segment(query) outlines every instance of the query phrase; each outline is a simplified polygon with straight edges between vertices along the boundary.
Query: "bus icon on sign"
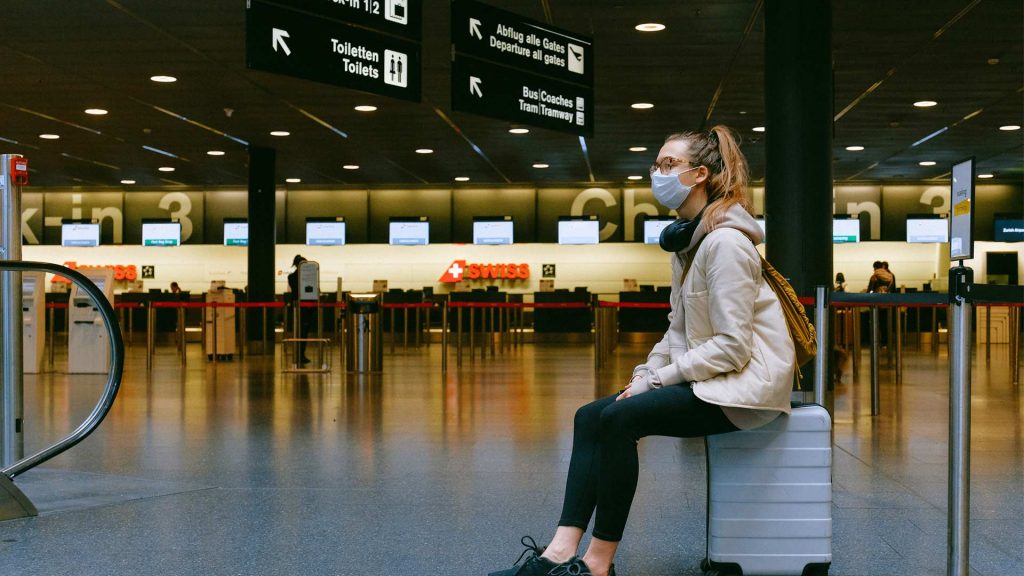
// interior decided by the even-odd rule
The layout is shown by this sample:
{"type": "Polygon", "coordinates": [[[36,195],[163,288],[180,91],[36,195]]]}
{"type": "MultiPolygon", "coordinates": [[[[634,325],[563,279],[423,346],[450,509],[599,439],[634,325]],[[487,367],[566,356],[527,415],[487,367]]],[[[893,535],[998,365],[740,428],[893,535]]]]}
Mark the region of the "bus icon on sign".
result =
{"type": "Polygon", "coordinates": [[[407,0],[386,0],[385,11],[385,18],[390,21],[395,22],[406,26],[408,18],[408,11],[407,0]]]}

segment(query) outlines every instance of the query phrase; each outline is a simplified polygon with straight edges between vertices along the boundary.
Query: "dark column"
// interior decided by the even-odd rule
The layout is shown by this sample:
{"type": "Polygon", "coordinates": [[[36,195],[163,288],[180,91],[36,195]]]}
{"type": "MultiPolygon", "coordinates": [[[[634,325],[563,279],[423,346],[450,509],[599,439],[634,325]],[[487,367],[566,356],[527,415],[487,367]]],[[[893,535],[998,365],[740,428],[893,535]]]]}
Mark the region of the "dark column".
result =
{"type": "MultiPolygon", "coordinates": [[[[831,238],[832,188],[831,156],[833,121],[833,85],[831,46],[831,3],[824,0],[767,0],[765,6],[765,55],[766,171],[765,207],[767,226],[767,257],[790,281],[799,296],[813,296],[815,285],[832,286],[832,247],[831,238]]],[[[805,369],[805,376],[811,376],[810,363],[805,369]]]]}
{"type": "MultiPolygon", "coordinates": [[[[250,147],[249,153],[248,221],[249,229],[248,254],[248,300],[256,302],[268,302],[274,300],[276,227],[275,200],[276,151],[272,148],[250,147]]],[[[273,350],[273,321],[267,321],[267,334],[261,335],[264,326],[262,312],[257,309],[250,309],[247,314],[248,324],[246,331],[252,352],[267,353],[260,349],[260,344],[266,336],[269,350],[273,350]]],[[[268,319],[274,318],[272,312],[268,312],[268,319]]]]}

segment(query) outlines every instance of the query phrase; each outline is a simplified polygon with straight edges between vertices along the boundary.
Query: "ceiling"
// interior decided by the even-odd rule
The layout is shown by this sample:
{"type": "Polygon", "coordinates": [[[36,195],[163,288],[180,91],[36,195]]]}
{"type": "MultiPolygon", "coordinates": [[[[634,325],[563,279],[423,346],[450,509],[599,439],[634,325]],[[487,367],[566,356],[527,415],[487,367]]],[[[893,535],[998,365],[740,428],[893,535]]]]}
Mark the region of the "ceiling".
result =
{"type": "MultiPolygon", "coordinates": [[[[751,128],[764,125],[763,80],[764,7],[762,0],[664,1],[586,0],[487,0],[489,4],[595,38],[595,135],[587,139],[537,128],[524,135],[509,134],[510,123],[450,110],[450,4],[444,0],[424,0],[422,103],[412,103],[245,68],[245,5],[239,0],[13,0],[5,3],[0,28],[0,150],[29,157],[32,186],[122,187],[121,179],[135,180],[126,190],[172,185],[205,187],[246,185],[246,143],[276,148],[278,179],[301,178],[301,187],[544,185],[626,182],[629,175],[644,175],[666,133],[724,123],[741,133],[754,180],[764,176],[764,136],[751,128]],[[665,23],[665,31],[641,34],[633,26],[650,21],[665,23]],[[179,78],[169,85],[149,81],[157,73],[179,78]],[[632,110],[633,102],[653,102],[650,110],[632,110]],[[354,105],[377,105],[377,112],[360,113],[354,105]],[[85,108],[107,109],[103,117],[84,114],[85,108]],[[288,130],[286,139],[269,136],[271,130],[288,130]],[[43,133],[60,135],[58,140],[40,139],[43,133]],[[646,146],[647,152],[629,152],[631,146],[646,146]],[[414,153],[417,148],[433,148],[430,155],[414,153]]],[[[833,3],[834,111],[834,177],[837,182],[921,181],[946,178],[951,163],[974,154],[979,172],[994,174],[993,181],[1020,184],[1024,178],[1023,130],[1002,131],[999,126],[1024,124],[1023,12],[1021,0],[939,0],[902,2],[863,0],[833,3]],[[937,107],[915,108],[913,101],[937,100],[937,107]],[[914,147],[914,143],[945,128],[944,132],[914,147]]]]}

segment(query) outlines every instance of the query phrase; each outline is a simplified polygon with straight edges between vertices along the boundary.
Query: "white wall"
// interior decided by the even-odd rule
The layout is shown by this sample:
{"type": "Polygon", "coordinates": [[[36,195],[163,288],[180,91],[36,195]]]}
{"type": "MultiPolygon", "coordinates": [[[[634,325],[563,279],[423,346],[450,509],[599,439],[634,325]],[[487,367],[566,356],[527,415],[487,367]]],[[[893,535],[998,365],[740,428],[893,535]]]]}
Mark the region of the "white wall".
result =
{"type": "MultiPolygon", "coordinates": [[[[556,264],[555,288],[587,287],[594,293],[616,293],[621,290],[623,278],[635,278],[641,284],[669,285],[670,257],[657,246],[631,243],[610,243],[591,246],[563,246],[555,244],[520,244],[508,246],[483,246],[452,244],[406,247],[371,244],[349,245],[341,247],[312,247],[301,245],[279,245],[276,250],[277,292],[286,292],[286,279],[295,253],[320,263],[322,291],[335,291],[339,275],[345,290],[358,291],[370,290],[374,279],[387,279],[391,288],[405,289],[432,286],[438,293],[449,290],[437,281],[456,258],[479,263],[528,263],[532,276],[526,281],[479,281],[474,287],[496,284],[511,292],[533,292],[539,289],[543,264],[556,264]]],[[[23,258],[61,264],[71,261],[86,265],[95,264],[154,265],[156,278],[145,280],[145,287],[166,289],[172,281],[177,281],[183,290],[205,292],[211,279],[225,279],[229,287],[242,288],[246,285],[247,265],[245,248],[211,245],[197,245],[172,248],[144,248],[140,246],[103,246],[96,248],[67,248],[37,245],[23,247],[23,258]]],[[[848,291],[861,291],[866,288],[873,260],[887,260],[900,285],[919,288],[936,277],[942,283],[948,268],[948,244],[908,244],[901,242],[866,242],[834,246],[834,271],[845,273],[848,291]]],[[[975,278],[982,283],[985,278],[985,251],[1017,251],[1019,270],[1024,269],[1024,243],[977,242],[975,251],[979,256],[966,263],[975,270],[975,278]]]]}

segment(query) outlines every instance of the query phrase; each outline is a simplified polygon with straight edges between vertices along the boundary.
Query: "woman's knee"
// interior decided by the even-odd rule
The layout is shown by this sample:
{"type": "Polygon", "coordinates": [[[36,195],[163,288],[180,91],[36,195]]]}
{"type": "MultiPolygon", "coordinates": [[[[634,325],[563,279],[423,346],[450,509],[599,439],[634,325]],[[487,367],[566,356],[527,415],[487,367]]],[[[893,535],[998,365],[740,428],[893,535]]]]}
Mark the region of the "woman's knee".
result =
{"type": "Polygon", "coordinates": [[[601,414],[605,406],[601,399],[584,405],[577,409],[574,419],[574,425],[577,429],[582,428],[594,428],[598,425],[601,414]]]}
{"type": "Polygon", "coordinates": [[[601,411],[599,421],[599,429],[603,437],[611,436],[633,436],[633,416],[628,404],[621,402],[616,402],[601,411]]]}

